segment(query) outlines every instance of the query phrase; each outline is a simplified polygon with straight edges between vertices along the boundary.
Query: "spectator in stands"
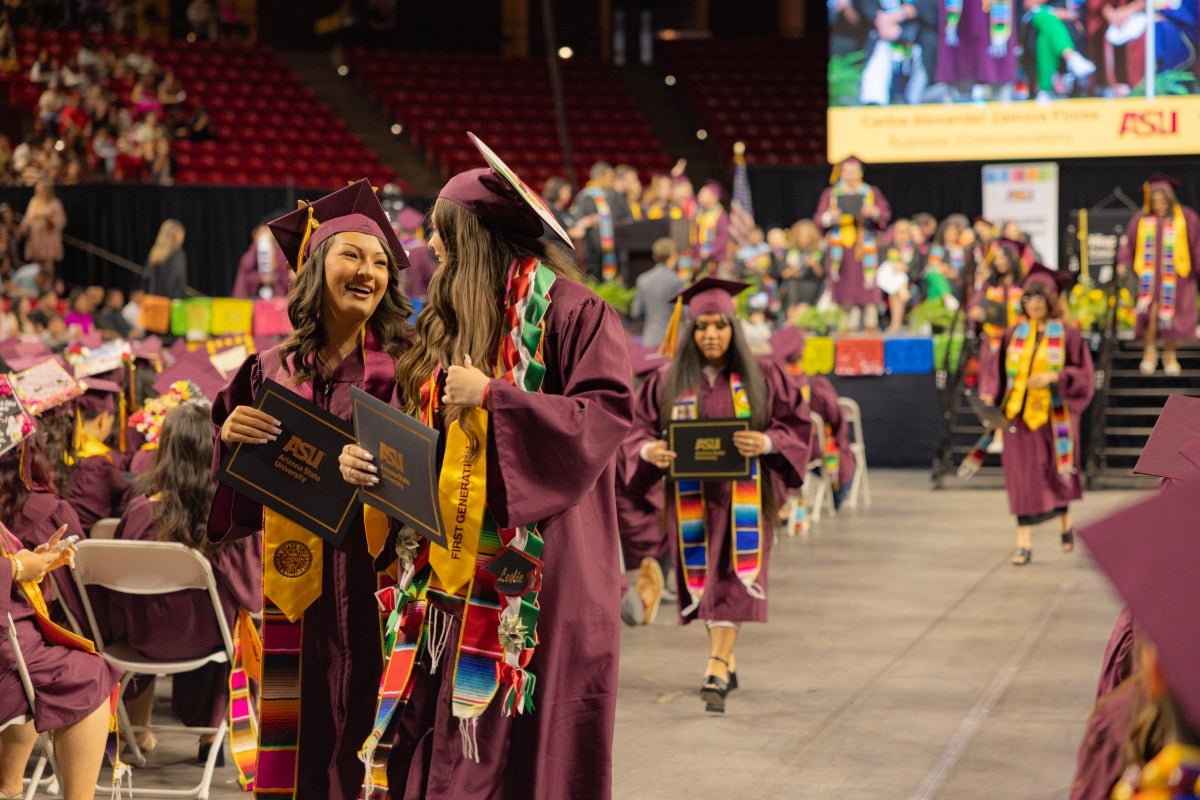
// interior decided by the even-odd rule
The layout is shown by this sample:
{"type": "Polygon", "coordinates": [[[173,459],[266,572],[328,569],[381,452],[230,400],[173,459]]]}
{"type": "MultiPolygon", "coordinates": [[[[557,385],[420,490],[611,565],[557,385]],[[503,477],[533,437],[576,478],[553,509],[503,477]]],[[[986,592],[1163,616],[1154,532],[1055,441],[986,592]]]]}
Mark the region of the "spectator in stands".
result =
{"type": "Polygon", "coordinates": [[[158,185],[171,185],[174,179],[173,160],[169,140],[160,127],[152,142],[146,143],[146,160],[149,165],[149,178],[151,183],[158,185]]]}
{"type": "Polygon", "coordinates": [[[51,319],[59,315],[58,305],[60,296],[51,288],[42,291],[38,296],[38,303],[30,315],[36,329],[39,334],[46,329],[51,319]]]}
{"type": "Polygon", "coordinates": [[[66,104],[67,99],[60,87],[57,79],[50,81],[46,88],[41,94],[37,102],[38,122],[39,130],[47,136],[53,136],[57,134],[60,115],[66,104]]]}
{"type": "Polygon", "coordinates": [[[208,111],[202,106],[198,106],[194,111],[186,124],[176,128],[176,138],[185,139],[195,141],[213,141],[216,137],[211,125],[211,121],[208,111]]]}
{"type": "Polygon", "coordinates": [[[218,17],[216,8],[212,0],[191,0],[187,7],[186,12],[187,19],[191,33],[198,39],[202,41],[216,41],[218,31],[218,17]]]}
{"type": "Polygon", "coordinates": [[[104,332],[107,338],[130,338],[134,326],[123,317],[122,310],[125,304],[124,294],[119,288],[109,288],[105,295],[103,305],[95,314],[94,320],[96,328],[104,332]]]}
{"type": "Polygon", "coordinates": [[[1164,374],[1177,377],[1182,371],[1176,355],[1177,342],[1194,338],[1198,319],[1196,263],[1200,256],[1200,217],[1192,208],[1182,205],[1175,194],[1179,181],[1166,175],[1154,174],[1146,184],[1143,209],[1132,216],[1125,229],[1127,234],[1118,254],[1117,271],[1120,277],[1132,272],[1137,280],[1137,313],[1136,334],[1144,342],[1144,354],[1138,370],[1144,375],[1153,375],[1158,363],[1158,340],[1162,340],[1164,374]]]}
{"type": "Polygon", "coordinates": [[[622,164],[616,167],[614,171],[614,191],[623,198],[628,209],[628,218],[636,220],[644,217],[641,203],[643,190],[637,171],[632,165],[622,164]]]}
{"type": "Polygon", "coordinates": [[[136,115],[148,115],[152,112],[156,114],[162,111],[162,104],[159,100],[154,83],[154,76],[150,73],[145,73],[139,78],[130,91],[130,102],[136,115]]]}
{"type": "Polygon", "coordinates": [[[836,166],[831,177],[831,186],[822,193],[814,219],[825,233],[828,245],[826,269],[834,302],[847,311],[851,330],[865,329],[874,330],[878,328],[878,309],[883,299],[875,281],[875,272],[879,265],[879,238],[887,228],[891,215],[887,199],[880,190],[864,181],[862,161],[851,156],[836,166]]]}
{"type": "Polygon", "coordinates": [[[912,298],[911,285],[920,279],[920,258],[912,238],[912,226],[908,220],[900,219],[895,221],[891,227],[878,276],[879,286],[886,296],[890,317],[888,333],[897,333],[902,329],[907,308],[912,298]]]}
{"type": "Polygon", "coordinates": [[[817,305],[825,288],[825,254],[820,230],[812,220],[804,219],[793,224],[790,232],[791,240],[776,277],[779,283],[782,308],[785,317],[789,318],[793,307],[799,314],[817,305]]]}
{"type": "Polygon", "coordinates": [[[152,58],[144,52],[140,44],[135,41],[130,47],[124,58],[120,59],[121,63],[137,77],[152,76],[156,66],[152,58]]]}
{"type": "Polygon", "coordinates": [[[643,319],[642,342],[647,347],[658,348],[665,338],[672,311],[672,301],[684,288],[683,281],[676,272],[677,250],[672,239],[663,237],[653,243],[651,252],[655,265],[637,278],[636,289],[630,312],[631,319],[643,319]]]}
{"type": "Polygon", "coordinates": [[[64,142],[64,151],[68,153],[74,153],[81,148],[91,129],[91,118],[84,101],[78,91],[70,91],[67,96],[67,100],[60,114],[59,121],[59,136],[64,142]]]}
{"type": "Polygon", "coordinates": [[[18,236],[18,226],[11,206],[6,203],[0,203],[0,275],[6,276],[17,268],[23,262],[19,261],[17,246],[18,236]]]}
{"type": "Polygon", "coordinates": [[[75,59],[81,69],[94,75],[101,80],[108,76],[109,66],[97,47],[95,40],[89,37],[83,41],[76,53],[75,59]]]}
{"type": "Polygon", "coordinates": [[[58,78],[63,89],[67,91],[76,90],[83,90],[87,88],[90,82],[88,76],[78,63],[76,57],[71,56],[62,66],[58,74],[58,78]]]}
{"type": "Polygon", "coordinates": [[[15,337],[36,337],[36,329],[31,318],[33,307],[32,298],[26,293],[20,290],[14,290],[11,308],[0,327],[0,339],[15,337]]]}
{"type": "Polygon", "coordinates": [[[187,94],[182,83],[173,71],[168,70],[159,84],[157,90],[157,97],[163,108],[168,110],[182,106],[187,98],[187,94]]]}
{"type": "MultiPolygon", "coordinates": [[[[199,551],[210,561],[216,580],[218,595],[231,632],[240,607],[256,613],[261,609],[262,588],[261,535],[217,545],[207,542],[207,519],[215,488],[210,476],[213,442],[209,403],[200,400],[182,403],[166,413],[152,470],[136,484],[136,497],[131,501],[115,533],[114,539],[177,542],[199,551]]],[[[202,656],[222,647],[219,631],[212,621],[211,600],[205,592],[140,597],[109,595],[106,619],[112,641],[127,643],[145,657],[161,659],[188,659],[202,656]],[[173,635],[180,629],[189,631],[189,637],[173,635]]],[[[186,726],[217,727],[228,712],[229,664],[211,664],[173,678],[172,709],[186,726]]],[[[149,725],[154,702],[154,676],[139,676],[125,698],[132,725],[149,725]]],[[[201,737],[197,759],[202,763],[208,759],[213,735],[201,737]]],[[[157,742],[152,732],[138,733],[139,744],[152,750],[157,742]]],[[[218,756],[217,765],[223,764],[223,754],[218,756]]]]}
{"type": "Polygon", "coordinates": [[[130,293],[128,301],[122,309],[122,315],[128,324],[136,330],[141,313],[141,304],[146,292],[139,288],[134,288],[130,293]]]}
{"type": "Polygon", "coordinates": [[[94,305],[90,296],[84,288],[76,286],[72,291],[69,298],[69,309],[63,318],[64,322],[72,332],[73,337],[77,338],[81,335],[90,333],[94,324],[92,313],[94,309],[94,305]]]}
{"type": "Polygon", "coordinates": [[[186,254],[183,249],[185,238],[185,229],[182,223],[173,219],[167,219],[161,225],[155,241],[149,253],[143,277],[143,288],[148,294],[162,296],[174,299],[183,299],[187,294],[188,271],[186,254]]]}
{"type": "Polygon", "coordinates": [[[40,262],[53,274],[55,265],[64,258],[62,234],[67,222],[66,213],[51,184],[41,180],[37,185],[19,227],[19,231],[25,238],[25,248],[24,253],[26,262],[40,262]]]}
{"type": "MultiPolygon", "coordinates": [[[[48,544],[30,552],[7,528],[0,524],[0,604],[13,619],[13,626],[33,687],[35,698],[32,722],[7,728],[0,743],[0,793],[7,797],[21,797],[23,771],[36,743],[37,731],[53,731],[58,776],[65,800],[91,800],[101,769],[110,721],[109,698],[118,681],[119,671],[81,644],[66,645],[61,643],[79,640],[44,616],[44,599],[38,584],[53,571],[72,562],[74,548],[52,552],[63,533],[57,532],[48,544]]],[[[0,720],[6,721],[31,712],[14,660],[9,657],[0,673],[0,720]]]]}
{"type": "Polygon", "coordinates": [[[30,84],[48,84],[58,76],[58,65],[56,61],[51,58],[47,50],[43,49],[39,53],[30,70],[29,77],[30,84]]]}
{"type": "Polygon", "coordinates": [[[584,263],[590,277],[595,279],[614,280],[619,274],[618,254],[615,245],[615,225],[629,218],[626,200],[615,192],[615,172],[611,165],[605,162],[597,162],[590,168],[588,185],[576,196],[570,212],[577,220],[594,216],[597,224],[587,230],[584,240],[584,263]]]}
{"type": "Polygon", "coordinates": [[[116,142],[106,126],[96,132],[91,141],[90,147],[94,162],[93,166],[102,163],[105,174],[109,177],[114,176],[116,159],[119,153],[116,142]]]}

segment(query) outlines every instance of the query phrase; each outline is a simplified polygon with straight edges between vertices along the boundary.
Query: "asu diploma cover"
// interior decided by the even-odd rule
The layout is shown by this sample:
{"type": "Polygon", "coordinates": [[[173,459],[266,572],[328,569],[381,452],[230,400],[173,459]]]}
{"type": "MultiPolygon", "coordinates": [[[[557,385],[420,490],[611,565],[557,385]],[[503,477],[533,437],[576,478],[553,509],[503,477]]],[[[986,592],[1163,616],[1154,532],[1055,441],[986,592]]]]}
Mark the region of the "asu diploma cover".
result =
{"type": "Polygon", "coordinates": [[[444,547],[448,547],[439,502],[437,480],[439,471],[436,463],[439,433],[399,410],[354,387],[351,391],[355,435],[360,446],[374,454],[379,481],[377,485],[360,487],[361,501],[412,527],[417,533],[444,547]]]}
{"type": "Polygon", "coordinates": [[[750,459],[739,454],[733,442],[733,433],[750,429],[748,419],[701,419],[697,420],[676,420],[671,422],[668,428],[668,448],[678,455],[671,465],[668,476],[672,480],[700,479],[705,480],[721,480],[743,478],[750,474],[750,459]]]}
{"type": "Polygon", "coordinates": [[[272,380],[266,380],[260,390],[254,406],[280,421],[282,432],[275,441],[262,444],[237,443],[220,466],[218,480],[319,536],[336,547],[340,545],[354,519],[361,516],[356,487],[346,483],[340,474],[338,458],[343,447],[355,440],[346,423],[272,380]]]}

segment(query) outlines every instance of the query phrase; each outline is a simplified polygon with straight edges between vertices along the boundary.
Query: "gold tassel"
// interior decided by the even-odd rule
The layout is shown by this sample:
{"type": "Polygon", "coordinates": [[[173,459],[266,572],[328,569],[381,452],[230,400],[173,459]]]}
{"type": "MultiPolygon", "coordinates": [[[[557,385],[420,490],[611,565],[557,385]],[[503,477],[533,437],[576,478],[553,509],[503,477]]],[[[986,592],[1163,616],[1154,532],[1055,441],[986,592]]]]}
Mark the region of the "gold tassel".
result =
{"type": "Polygon", "coordinates": [[[1144,198],[1143,205],[1143,214],[1150,214],[1151,202],[1151,185],[1149,181],[1143,183],[1143,194],[1144,198]]]}
{"type": "Polygon", "coordinates": [[[668,323],[664,340],[657,351],[671,359],[674,355],[677,347],[678,332],[682,316],[683,301],[681,297],[676,299],[676,304],[668,323]]]}
{"type": "Polygon", "coordinates": [[[832,169],[829,182],[831,186],[836,185],[840,179],[840,170],[841,162],[834,164],[832,169]]]}
{"type": "Polygon", "coordinates": [[[314,217],[313,205],[307,204],[308,218],[303,236],[301,242],[294,269],[298,273],[302,266],[307,245],[310,239],[312,234],[320,224],[314,217]]]}
{"type": "Polygon", "coordinates": [[[119,426],[120,426],[118,439],[119,449],[120,453],[125,453],[127,448],[127,433],[126,429],[127,413],[127,401],[124,391],[119,396],[118,406],[119,414],[119,426]]]}

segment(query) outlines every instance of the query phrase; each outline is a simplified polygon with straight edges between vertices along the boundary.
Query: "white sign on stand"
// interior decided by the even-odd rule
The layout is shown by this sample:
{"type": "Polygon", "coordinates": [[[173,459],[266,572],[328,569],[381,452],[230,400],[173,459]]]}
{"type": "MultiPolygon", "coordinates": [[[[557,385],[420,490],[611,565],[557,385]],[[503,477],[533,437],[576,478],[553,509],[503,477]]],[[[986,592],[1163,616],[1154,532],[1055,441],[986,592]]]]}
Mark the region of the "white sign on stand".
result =
{"type": "Polygon", "coordinates": [[[998,226],[1013,220],[1029,236],[1032,246],[1038,252],[1044,265],[1052,269],[1058,269],[1059,243],[1058,200],[1059,194],[1058,166],[1056,162],[985,165],[982,170],[982,202],[983,216],[998,226]]]}

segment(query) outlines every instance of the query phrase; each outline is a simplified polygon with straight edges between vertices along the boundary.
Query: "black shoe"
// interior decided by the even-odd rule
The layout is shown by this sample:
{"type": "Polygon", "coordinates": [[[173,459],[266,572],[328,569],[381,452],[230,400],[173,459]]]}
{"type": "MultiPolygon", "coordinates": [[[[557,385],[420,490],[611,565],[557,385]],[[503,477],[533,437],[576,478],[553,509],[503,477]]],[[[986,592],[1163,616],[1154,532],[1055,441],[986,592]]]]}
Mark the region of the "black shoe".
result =
{"type": "MultiPolygon", "coordinates": [[[[714,675],[709,674],[705,677],[700,689],[700,698],[705,701],[707,712],[724,713],[726,696],[730,690],[730,681],[721,679],[714,675]]],[[[711,657],[711,660],[716,660],[728,666],[726,660],[716,657],[711,657]]]]}
{"type": "MultiPolygon", "coordinates": [[[[212,743],[200,743],[198,751],[197,762],[202,765],[206,764],[212,748],[212,743]]],[[[215,761],[215,767],[225,767],[224,748],[222,747],[218,752],[215,761]]]]}
{"type": "Polygon", "coordinates": [[[1063,553],[1071,553],[1074,549],[1074,535],[1073,528],[1071,528],[1061,533],[1061,548],[1063,553]]]}
{"type": "Polygon", "coordinates": [[[1017,548],[1011,558],[1011,563],[1015,566],[1020,566],[1027,565],[1032,560],[1032,552],[1030,548],[1017,548]]]}

